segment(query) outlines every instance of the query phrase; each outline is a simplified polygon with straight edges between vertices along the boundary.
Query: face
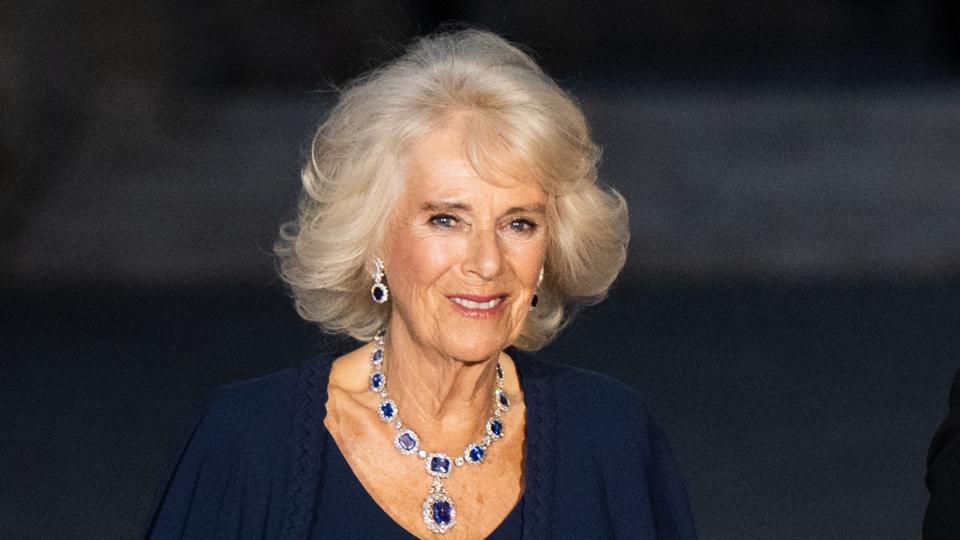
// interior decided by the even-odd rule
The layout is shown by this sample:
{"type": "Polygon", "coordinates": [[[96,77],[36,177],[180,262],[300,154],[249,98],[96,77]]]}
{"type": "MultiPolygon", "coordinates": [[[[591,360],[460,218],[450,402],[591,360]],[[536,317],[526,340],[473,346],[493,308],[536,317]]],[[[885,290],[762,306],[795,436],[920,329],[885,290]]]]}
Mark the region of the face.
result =
{"type": "Polygon", "coordinates": [[[392,306],[391,331],[407,332],[418,345],[463,361],[479,361],[487,359],[512,343],[519,335],[528,312],[545,256],[547,240],[546,195],[534,178],[481,178],[462,154],[462,139],[455,127],[434,132],[418,141],[407,156],[405,190],[397,204],[386,235],[383,257],[392,306]]]}

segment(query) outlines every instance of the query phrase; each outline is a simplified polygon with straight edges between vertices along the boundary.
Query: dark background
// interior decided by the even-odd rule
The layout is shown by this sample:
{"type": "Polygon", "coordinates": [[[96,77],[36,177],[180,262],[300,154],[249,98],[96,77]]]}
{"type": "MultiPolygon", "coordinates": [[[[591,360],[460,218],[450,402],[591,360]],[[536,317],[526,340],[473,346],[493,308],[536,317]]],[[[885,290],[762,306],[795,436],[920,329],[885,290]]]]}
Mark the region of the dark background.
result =
{"type": "Polygon", "coordinates": [[[300,166],[310,135],[344,81],[394,56],[408,39],[450,21],[463,21],[496,31],[531,48],[548,71],[581,101],[604,151],[603,178],[629,198],[633,238],[627,268],[606,302],[588,310],[548,351],[566,362],[608,372],[643,390],[672,440],[703,538],[917,538],[926,498],[923,480],[927,442],[945,411],[950,378],[960,365],[960,14],[957,2],[814,1],[802,2],[672,0],[547,3],[384,1],[278,3],[255,1],[225,3],[13,2],[0,6],[0,439],[0,538],[126,538],[138,534],[181,426],[213,387],[303,363],[322,347],[346,347],[298,319],[274,270],[271,247],[280,223],[292,217],[300,166]]]}

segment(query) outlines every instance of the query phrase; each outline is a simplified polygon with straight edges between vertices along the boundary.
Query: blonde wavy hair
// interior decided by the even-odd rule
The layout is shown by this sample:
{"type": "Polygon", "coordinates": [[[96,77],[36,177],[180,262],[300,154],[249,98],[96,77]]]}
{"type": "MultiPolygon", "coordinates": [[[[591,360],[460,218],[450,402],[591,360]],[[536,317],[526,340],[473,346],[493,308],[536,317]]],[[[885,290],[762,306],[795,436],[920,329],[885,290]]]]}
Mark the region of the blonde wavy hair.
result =
{"type": "Polygon", "coordinates": [[[602,301],[625,261],[629,233],[626,202],[618,192],[598,186],[597,167],[600,155],[580,108],[528,55],[496,34],[472,29],[438,33],[415,41],[401,57],[349,83],[316,133],[302,177],[303,186],[296,219],[283,225],[274,249],[279,259],[279,274],[291,289],[298,314],[329,332],[345,333],[361,341],[369,340],[390,318],[389,304],[377,305],[370,300],[372,263],[385,234],[393,206],[403,189],[403,151],[425,134],[456,120],[462,126],[464,153],[482,178],[524,170],[523,177],[537,179],[548,196],[547,214],[549,237],[538,307],[530,312],[514,347],[536,351],[556,336],[582,306],[602,301]]]}

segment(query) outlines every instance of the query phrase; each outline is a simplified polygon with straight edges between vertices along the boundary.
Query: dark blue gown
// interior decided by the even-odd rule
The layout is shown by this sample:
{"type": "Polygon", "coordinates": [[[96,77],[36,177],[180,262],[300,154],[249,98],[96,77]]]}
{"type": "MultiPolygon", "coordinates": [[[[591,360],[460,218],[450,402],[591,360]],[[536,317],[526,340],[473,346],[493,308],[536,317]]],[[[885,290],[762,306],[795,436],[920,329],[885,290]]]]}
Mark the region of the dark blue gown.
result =
{"type": "MultiPolygon", "coordinates": [[[[329,371],[334,355],[324,354],[298,368],[227,386],[212,394],[170,466],[147,527],[148,538],[410,538],[409,534],[385,514],[363,489],[323,426],[329,371]]],[[[604,375],[543,361],[535,355],[509,349],[518,371],[526,408],[523,498],[495,532],[493,538],[573,538],[690,539],[697,538],[685,491],[666,439],[635,390],[604,375]]]]}

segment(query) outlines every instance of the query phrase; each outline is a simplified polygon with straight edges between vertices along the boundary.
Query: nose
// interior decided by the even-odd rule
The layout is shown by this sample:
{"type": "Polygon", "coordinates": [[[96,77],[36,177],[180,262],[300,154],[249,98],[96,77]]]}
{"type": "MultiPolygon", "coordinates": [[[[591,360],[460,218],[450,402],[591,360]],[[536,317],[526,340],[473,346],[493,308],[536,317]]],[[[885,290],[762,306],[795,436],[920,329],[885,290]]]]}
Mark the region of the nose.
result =
{"type": "Polygon", "coordinates": [[[502,268],[502,255],[499,237],[492,228],[476,229],[471,236],[467,256],[464,262],[464,273],[473,274],[485,280],[490,280],[500,275],[502,268]]]}

